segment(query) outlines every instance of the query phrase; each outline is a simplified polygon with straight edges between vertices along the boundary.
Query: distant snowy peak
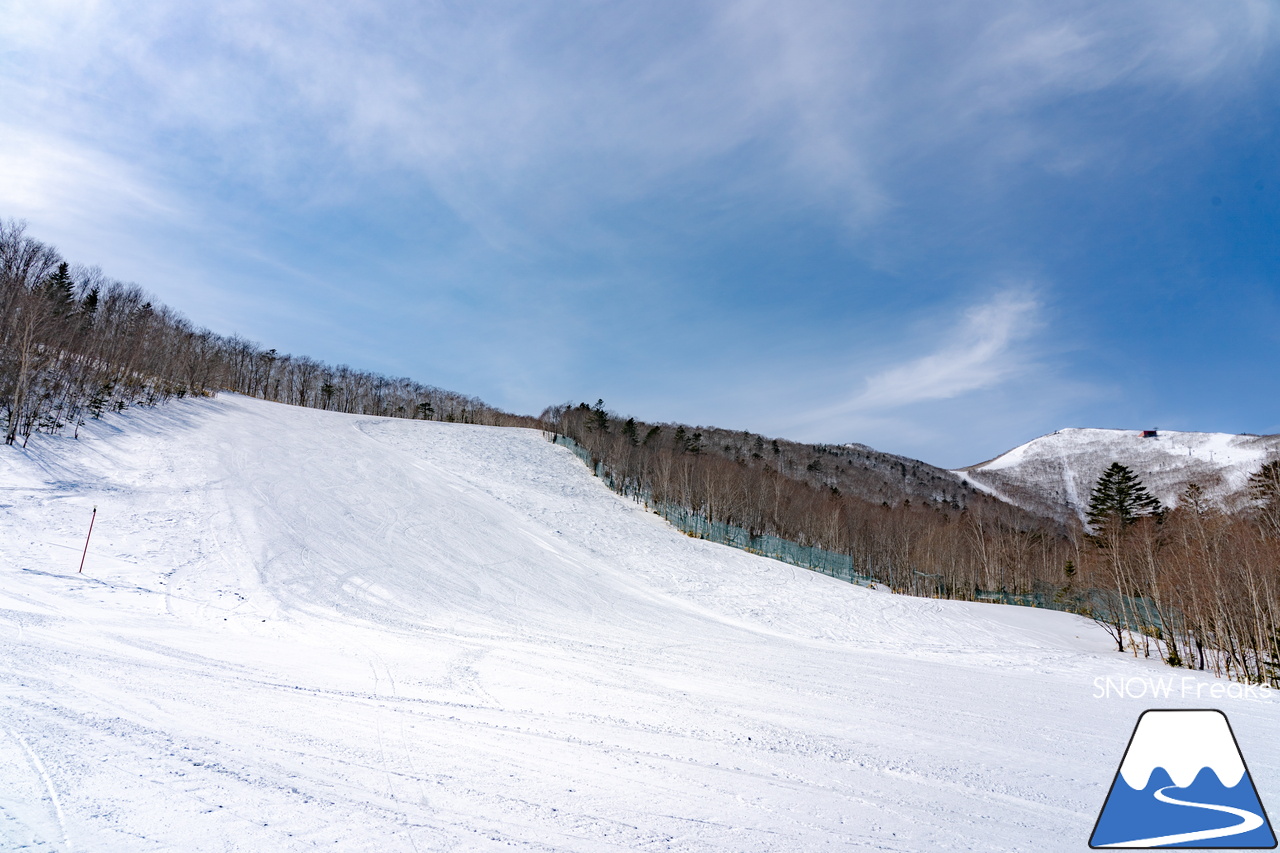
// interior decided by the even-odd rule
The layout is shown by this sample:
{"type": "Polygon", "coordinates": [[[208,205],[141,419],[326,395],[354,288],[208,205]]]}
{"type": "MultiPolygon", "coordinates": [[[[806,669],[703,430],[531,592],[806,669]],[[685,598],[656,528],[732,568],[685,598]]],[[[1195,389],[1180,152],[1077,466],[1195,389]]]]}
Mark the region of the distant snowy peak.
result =
{"type": "Polygon", "coordinates": [[[1121,454],[1137,459],[1174,459],[1181,463],[1184,459],[1220,467],[1242,464],[1259,464],[1269,452],[1280,451],[1280,436],[1264,436],[1161,430],[1129,430],[1082,428],[1067,428],[1033,440],[989,461],[973,467],[991,470],[1010,468],[1039,457],[1104,453],[1121,454]]]}
{"type": "Polygon", "coordinates": [[[1098,475],[1115,461],[1130,467],[1164,504],[1174,505],[1189,483],[1200,485],[1209,500],[1226,501],[1245,487],[1249,476],[1270,459],[1280,458],[1280,435],[1264,436],[1158,430],[1128,430],[1073,428],[1042,436],[986,462],[954,471],[973,485],[1023,507],[1060,518],[1082,517],[1098,475]]]}

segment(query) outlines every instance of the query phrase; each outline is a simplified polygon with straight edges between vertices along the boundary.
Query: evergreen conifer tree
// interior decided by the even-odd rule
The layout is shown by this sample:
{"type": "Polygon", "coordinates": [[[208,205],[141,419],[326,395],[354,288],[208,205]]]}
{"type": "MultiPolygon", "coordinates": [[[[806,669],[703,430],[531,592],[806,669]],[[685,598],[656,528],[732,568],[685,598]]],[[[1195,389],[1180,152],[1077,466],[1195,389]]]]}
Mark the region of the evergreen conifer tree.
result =
{"type": "Polygon", "coordinates": [[[603,399],[598,399],[596,404],[590,411],[590,428],[602,433],[607,433],[609,430],[609,421],[608,414],[605,408],[603,399]]]}
{"type": "Polygon", "coordinates": [[[87,330],[92,324],[98,308],[99,302],[99,288],[93,287],[85,296],[81,303],[80,310],[83,317],[82,327],[87,330]]]}
{"type": "Polygon", "coordinates": [[[74,302],[74,282],[69,273],[69,264],[63,260],[54,272],[45,280],[45,291],[53,306],[53,312],[56,316],[60,316],[69,311],[74,302]]]}
{"type": "Polygon", "coordinates": [[[1091,493],[1087,518],[1090,527],[1096,534],[1109,525],[1117,524],[1123,529],[1145,516],[1162,517],[1163,508],[1158,500],[1145,487],[1130,468],[1114,461],[1101,475],[1091,493]]]}
{"type": "Polygon", "coordinates": [[[1258,506],[1259,518],[1265,531],[1271,535],[1280,537],[1280,460],[1273,460],[1263,465],[1261,469],[1253,474],[1249,480],[1249,493],[1258,506]]]}

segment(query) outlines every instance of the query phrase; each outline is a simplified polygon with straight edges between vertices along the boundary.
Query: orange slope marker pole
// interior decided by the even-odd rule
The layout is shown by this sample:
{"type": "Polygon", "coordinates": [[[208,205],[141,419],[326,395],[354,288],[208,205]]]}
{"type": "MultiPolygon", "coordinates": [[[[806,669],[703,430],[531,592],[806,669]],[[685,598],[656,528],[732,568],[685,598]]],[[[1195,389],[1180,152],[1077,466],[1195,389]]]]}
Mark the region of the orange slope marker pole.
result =
{"type": "Polygon", "coordinates": [[[91,536],[94,523],[96,519],[96,507],[95,505],[91,517],[91,521],[84,550],[78,573],[82,573],[89,544],[89,540],[91,536]]]}

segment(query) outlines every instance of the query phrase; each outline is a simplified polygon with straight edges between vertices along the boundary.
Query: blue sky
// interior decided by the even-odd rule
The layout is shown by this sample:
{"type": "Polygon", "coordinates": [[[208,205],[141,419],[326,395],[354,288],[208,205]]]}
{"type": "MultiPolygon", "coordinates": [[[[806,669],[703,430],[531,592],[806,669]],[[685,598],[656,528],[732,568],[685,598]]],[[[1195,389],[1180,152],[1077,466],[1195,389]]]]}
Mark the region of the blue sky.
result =
{"type": "Polygon", "coordinates": [[[1280,433],[1280,7],[1271,2],[873,2],[431,3],[226,0],[217,4],[8,0],[0,28],[0,216],[20,218],[68,257],[139,284],[201,324],[288,351],[440,385],[518,412],[603,396],[610,408],[648,420],[680,420],[820,442],[857,441],[951,467],[975,462],[1065,425],[1280,433]]]}

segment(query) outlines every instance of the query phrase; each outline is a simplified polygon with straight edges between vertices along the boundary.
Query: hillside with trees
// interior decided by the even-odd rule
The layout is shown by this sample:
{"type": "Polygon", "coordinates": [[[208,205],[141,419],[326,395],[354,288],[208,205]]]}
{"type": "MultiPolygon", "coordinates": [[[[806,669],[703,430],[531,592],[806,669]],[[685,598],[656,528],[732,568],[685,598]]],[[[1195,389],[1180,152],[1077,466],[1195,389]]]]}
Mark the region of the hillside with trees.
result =
{"type": "Polygon", "coordinates": [[[1188,486],[1173,509],[1164,508],[1127,466],[1115,462],[1099,479],[1090,497],[1087,526],[1082,534],[1080,582],[1096,591],[1083,609],[1109,630],[1119,650],[1163,658],[1170,665],[1209,670],[1244,681],[1280,686],[1280,524],[1280,461],[1269,462],[1251,476],[1246,507],[1231,513],[1207,498],[1200,486],[1188,486]]]}
{"type": "Polygon", "coordinates": [[[350,413],[500,425],[532,425],[532,419],[508,415],[475,398],[402,378],[393,378],[277,352],[235,335],[221,335],[193,324],[177,312],[153,300],[137,286],[110,279],[98,269],[69,263],[56,249],[27,235],[24,223],[0,221],[0,408],[6,444],[24,443],[36,432],[76,431],[86,418],[97,418],[105,411],[158,403],[170,398],[231,391],[272,401],[350,413]]]}
{"type": "Polygon", "coordinates": [[[942,469],[861,446],[807,445],[748,433],[676,424],[651,424],[609,413],[600,403],[554,406],[542,414],[547,427],[576,441],[603,467],[618,490],[653,503],[680,506],[708,520],[743,528],[755,536],[768,535],[850,556],[858,572],[900,592],[952,598],[1032,594],[1051,595],[1062,583],[1061,568],[1074,552],[1068,528],[976,490],[942,469]]]}
{"type": "Polygon", "coordinates": [[[579,444],[615,489],[658,508],[677,506],[705,520],[745,529],[749,537],[771,536],[849,556],[857,572],[895,591],[917,595],[1051,607],[1090,616],[1110,631],[1119,651],[1164,659],[1168,664],[1210,671],[1249,682],[1280,686],[1280,460],[1267,463],[1249,478],[1248,500],[1229,511],[1193,483],[1171,510],[1164,507],[1127,465],[1114,461],[1095,481],[1084,524],[1071,511],[1054,518],[1036,514],[946,479],[948,472],[859,446],[805,445],[748,433],[675,424],[649,424],[610,413],[599,400],[596,405],[554,406],[542,414],[547,427],[579,444]]]}

